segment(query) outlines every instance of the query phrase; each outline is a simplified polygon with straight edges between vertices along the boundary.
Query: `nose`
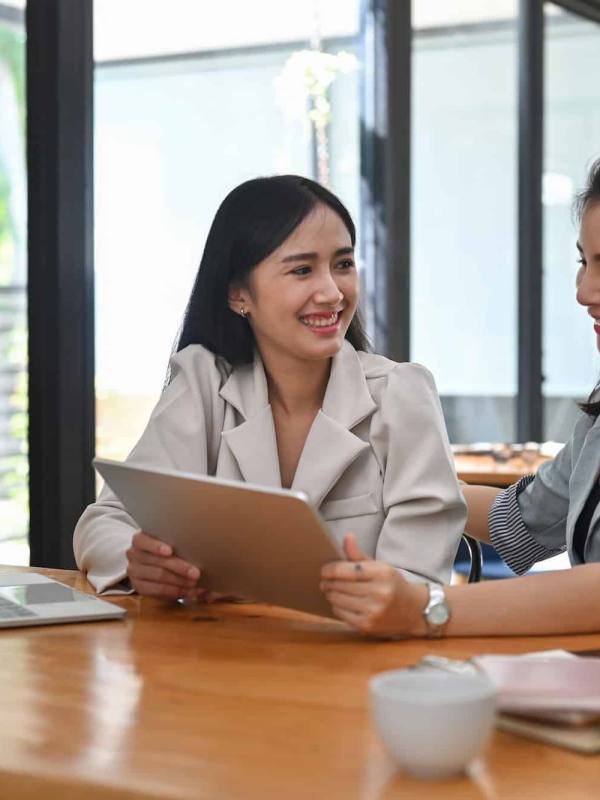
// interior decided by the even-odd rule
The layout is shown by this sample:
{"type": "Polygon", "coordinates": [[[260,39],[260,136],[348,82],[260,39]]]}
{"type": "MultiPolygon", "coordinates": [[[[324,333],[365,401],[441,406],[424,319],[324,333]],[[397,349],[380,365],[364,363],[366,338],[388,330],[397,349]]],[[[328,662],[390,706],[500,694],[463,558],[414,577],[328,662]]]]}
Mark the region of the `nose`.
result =
{"type": "Polygon", "coordinates": [[[320,276],[319,283],[314,294],[314,301],[319,304],[335,306],[343,299],[344,295],[340,290],[330,270],[328,270],[320,276]]]}
{"type": "Polygon", "coordinates": [[[576,282],[576,299],[581,305],[589,307],[596,306],[600,309],[600,267],[597,264],[581,267],[577,275],[576,282]]]}

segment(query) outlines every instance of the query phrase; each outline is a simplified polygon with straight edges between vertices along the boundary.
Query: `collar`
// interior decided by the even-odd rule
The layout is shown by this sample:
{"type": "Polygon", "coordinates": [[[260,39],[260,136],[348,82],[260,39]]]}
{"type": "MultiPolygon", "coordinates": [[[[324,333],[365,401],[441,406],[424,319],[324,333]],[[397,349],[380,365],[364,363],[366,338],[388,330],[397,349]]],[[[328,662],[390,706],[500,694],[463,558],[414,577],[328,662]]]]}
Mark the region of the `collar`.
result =
{"type": "MultiPolygon", "coordinates": [[[[369,444],[350,431],[376,410],[376,405],[371,396],[359,356],[350,343],[344,341],[342,348],[334,357],[322,407],[315,419],[306,440],[292,485],[292,490],[305,492],[317,507],[345,470],[369,444]]],[[[256,352],[253,364],[235,368],[220,391],[220,396],[236,409],[245,420],[235,428],[223,432],[223,437],[230,448],[246,481],[263,485],[281,486],[281,481],[274,423],[268,399],[266,376],[260,355],[256,352]]]]}

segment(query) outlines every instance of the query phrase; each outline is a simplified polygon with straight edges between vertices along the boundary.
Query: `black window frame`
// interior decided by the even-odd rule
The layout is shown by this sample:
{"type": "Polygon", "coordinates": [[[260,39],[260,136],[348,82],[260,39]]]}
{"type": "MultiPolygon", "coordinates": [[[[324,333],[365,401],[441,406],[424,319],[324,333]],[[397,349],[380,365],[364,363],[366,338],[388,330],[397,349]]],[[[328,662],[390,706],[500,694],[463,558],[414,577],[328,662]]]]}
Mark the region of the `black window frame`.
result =
{"type": "Polygon", "coordinates": [[[26,27],[27,158],[28,180],[28,295],[30,562],[33,566],[71,568],[75,566],[72,544],[73,528],[84,507],[95,499],[95,484],[92,466],[95,438],[93,250],[93,0],[28,0],[25,13],[26,27]]]}

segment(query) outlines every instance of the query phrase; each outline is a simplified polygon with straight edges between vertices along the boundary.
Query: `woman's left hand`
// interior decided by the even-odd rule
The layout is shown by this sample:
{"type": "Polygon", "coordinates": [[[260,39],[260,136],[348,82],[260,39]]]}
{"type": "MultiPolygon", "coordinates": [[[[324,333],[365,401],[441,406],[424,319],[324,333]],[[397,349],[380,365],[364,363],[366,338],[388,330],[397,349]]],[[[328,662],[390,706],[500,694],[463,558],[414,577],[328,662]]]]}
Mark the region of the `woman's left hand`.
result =
{"type": "Polygon", "coordinates": [[[427,634],[422,612],[427,603],[427,589],[424,585],[411,583],[389,564],[369,559],[360,549],[353,534],[348,534],[344,540],[344,550],[349,560],[326,564],[321,571],[321,589],[330,603],[336,616],[361,631],[374,636],[422,636],[427,634]]]}

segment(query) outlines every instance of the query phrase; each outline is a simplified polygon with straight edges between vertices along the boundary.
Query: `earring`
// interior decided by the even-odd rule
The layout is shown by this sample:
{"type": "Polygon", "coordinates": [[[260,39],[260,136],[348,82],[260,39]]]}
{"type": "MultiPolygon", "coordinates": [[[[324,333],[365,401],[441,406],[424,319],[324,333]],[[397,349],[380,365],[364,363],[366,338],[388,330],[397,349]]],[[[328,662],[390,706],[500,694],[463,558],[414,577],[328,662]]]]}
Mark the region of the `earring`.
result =
{"type": "Polygon", "coordinates": [[[246,319],[247,313],[247,312],[246,308],[244,304],[242,304],[239,312],[243,319],[246,319]]]}

